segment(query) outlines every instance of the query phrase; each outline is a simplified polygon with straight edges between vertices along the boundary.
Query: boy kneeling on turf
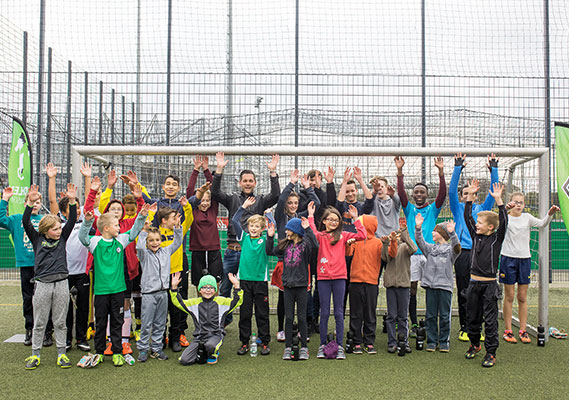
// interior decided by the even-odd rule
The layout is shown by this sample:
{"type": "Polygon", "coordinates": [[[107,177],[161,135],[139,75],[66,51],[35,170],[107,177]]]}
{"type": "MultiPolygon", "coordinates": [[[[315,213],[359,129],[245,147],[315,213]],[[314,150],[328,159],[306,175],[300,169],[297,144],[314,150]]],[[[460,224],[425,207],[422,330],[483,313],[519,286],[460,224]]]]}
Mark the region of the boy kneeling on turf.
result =
{"type": "Polygon", "coordinates": [[[192,316],[195,328],[192,342],[183,352],[179,360],[182,365],[191,365],[195,363],[205,363],[206,358],[208,364],[216,364],[218,360],[219,350],[226,332],[224,328],[224,323],[226,315],[234,311],[243,302],[243,291],[239,286],[239,282],[234,274],[229,273],[228,277],[233,285],[233,299],[217,296],[217,280],[211,275],[206,275],[201,278],[198,285],[198,291],[202,297],[184,300],[178,291],[178,286],[181,281],[180,272],[176,272],[172,277],[170,296],[173,304],[181,310],[192,316]],[[200,355],[200,347],[204,353],[200,355]]]}
{"type": "Polygon", "coordinates": [[[501,197],[504,187],[501,183],[493,183],[491,194],[499,210],[499,214],[489,211],[483,211],[478,214],[477,223],[472,216],[472,203],[479,188],[478,180],[474,180],[463,191],[466,196],[464,215],[467,227],[472,239],[472,260],[470,280],[466,293],[467,305],[467,326],[468,334],[471,344],[469,349],[465,355],[466,359],[472,359],[481,350],[480,339],[481,323],[485,321],[485,332],[486,336],[485,345],[487,352],[482,364],[483,367],[491,367],[495,364],[497,348],[499,344],[498,333],[498,300],[501,296],[500,291],[496,278],[500,252],[505,236],[508,220],[504,204],[501,197]]]}

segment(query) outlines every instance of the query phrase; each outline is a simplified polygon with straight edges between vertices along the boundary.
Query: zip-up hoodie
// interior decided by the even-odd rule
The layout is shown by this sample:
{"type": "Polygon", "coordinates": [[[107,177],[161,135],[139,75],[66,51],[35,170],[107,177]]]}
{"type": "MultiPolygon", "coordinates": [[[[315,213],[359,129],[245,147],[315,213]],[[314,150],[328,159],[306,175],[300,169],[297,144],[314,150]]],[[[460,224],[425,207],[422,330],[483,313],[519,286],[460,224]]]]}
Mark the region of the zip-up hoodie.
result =
{"type": "MultiPolygon", "coordinates": [[[[395,258],[387,251],[389,240],[383,242],[382,260],[383,260],[387,263],[385,269],[383,277],[384,281],[384,287],[389,288],[393,287],[400,288],[410,288],[410,258],[417,250],[417,246],[410,237],[407,227],[405,226],[400,229],[401,233],[401,239],[392,241],[392,242],[397,244],[397,250],[395,258]]],[[[392,248],[390,244],[388,248],[392,248]]]]}
{"type": "Polygon", "coordinates": [[[160,247],[155,253],[147,248],[147,241],[148,233],[144,231],[139,234],[136,246],[137,253],[139,258],[142,272],[141,279],[141,292],[144,294],[152,293],[169,289],[170,279],[170,259],[172,254],[181,246],[183,238],[183,232],[181,227],[174,229],[174,241],[169,245],[165,247],[160,247]]]}
{"type": "Polygon", "coordinates": [[[452,292],[454,282],[452,269],[454,262],[459,255],[461,251],[460,243],[458,237],[454,231],[450,235],[450,243],[436,244],[431,244],[426,242],[423,237],[421,228],[417,226],[415,232],[415,237],[418,247],[426,257],[426,261],[422,275],[421,288],[441,289],[447,291],[452,292]]]}
{"type": "MultiPolygon", "coordinates": [[[[365,283],[375,285],[379,284],[379,275],[381,264],[381,254],[383,245],[380,239],[375,237],[375,233],[377,229],[378,222],[376,217],[371,215],[363,215],[361,220],[366,231],[366,239],[356,242],[352,245],[354,250],[354,255],[351,266],[350,278],[350,282],[365,283]]],[[[396,243],[390,244],[389,253],[392,257],[396,257],[397,247],[396,243]]]]}

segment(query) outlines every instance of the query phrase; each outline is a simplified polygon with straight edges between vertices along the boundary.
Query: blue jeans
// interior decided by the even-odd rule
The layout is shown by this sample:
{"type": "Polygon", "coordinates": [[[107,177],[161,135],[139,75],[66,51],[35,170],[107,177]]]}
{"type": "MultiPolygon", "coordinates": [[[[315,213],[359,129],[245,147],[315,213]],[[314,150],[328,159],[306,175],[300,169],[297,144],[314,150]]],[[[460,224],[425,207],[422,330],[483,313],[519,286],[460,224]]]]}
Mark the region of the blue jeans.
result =
{"type": "MultiPolygon", "coordinates": [[[[224,297],[230,297],[232,285],[228,278],[228,273],[237,274],[239,265],[241,251],[235,251],[230,249],[226,249],[224,253],[223,264],[223,275],[220,287],[220,295],[224,297]]],[[[233,314],[229,313],[226,317],[225,323],[226,325],[232,322],[233,318],[233,314]]]]}
{"type": "Polygon", "coordinates": [[[427,346],[430,347],[438,345],[444,349],[448,349],[451,323],[451,312],[452,292],[440,289],[436,289],[426,288],[426,320],[425,320],[427,336],[427,346]]]}

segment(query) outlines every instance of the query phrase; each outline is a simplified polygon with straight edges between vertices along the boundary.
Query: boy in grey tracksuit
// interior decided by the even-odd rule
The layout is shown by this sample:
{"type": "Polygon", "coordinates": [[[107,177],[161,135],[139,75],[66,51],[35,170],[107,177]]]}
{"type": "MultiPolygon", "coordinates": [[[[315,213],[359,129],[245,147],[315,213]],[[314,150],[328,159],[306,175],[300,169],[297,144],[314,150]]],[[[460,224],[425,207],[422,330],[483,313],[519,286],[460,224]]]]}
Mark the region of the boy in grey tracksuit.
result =
{"type": "Polygon", "coordinates": [[[421,286],[426,289],[426,316],[427,346],[426,350],[431,352],[435,351],[438,345],[441,352],[449,352],[449,341],[451,317],[451,308],[452,294],[454,282],[452,269],[454,262],[461,252],[460,242],[454,230],[455,225],[454,221],[450,221],[436,225],[432,233],[435,244],[428,243],[424,240],[422,232],[422,217],[417,213],[415,236],[418,247],[426,257],[426,263],[422,275],[421,286]]]}
{"type": "Polygon", "coordinates": [[[153,227],[139,234],[136,248],[142,272],[141,279],[142,306],[141,311],[141,330],[140,339],[137,343],[137,347],[140,353],[138,360],[142,362],[146,361],[150,347],[148,339],[152,338],[152,348],[151,357],[161,359],[168,359],[163,350],[163,336],[165,331],[168,312],[168,291],[170,284],[170,265],[171,255],[181,246],[183,239],[183,230],[180,226],[174,229],[174,240],[170,245],[161,247],[161,235],[159,230],[153,227]]]}

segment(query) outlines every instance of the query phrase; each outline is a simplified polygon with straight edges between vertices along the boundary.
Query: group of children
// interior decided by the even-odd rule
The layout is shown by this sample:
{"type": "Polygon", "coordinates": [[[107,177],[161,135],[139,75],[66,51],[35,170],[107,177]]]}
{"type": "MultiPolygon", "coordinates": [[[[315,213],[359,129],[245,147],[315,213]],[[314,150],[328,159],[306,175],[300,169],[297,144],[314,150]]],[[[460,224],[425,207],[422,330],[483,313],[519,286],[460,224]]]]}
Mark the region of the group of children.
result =
{"type": "Polygon", "coordinates": [[[53,325],[58,353],[57,364],[65,369],[72,365],[66,353],[71,348],[74,323],[77,348],[90,352],[87,336],[90,316],[94,318],[95,353],[83,356],[77,366],[94,367],[110,354],[115,366],[135,363],[129,341],[134,330],[139,362],[169,359],[163,348],[168,344],[175,353],[185,348],[178,361],[183,365],[202,363],[215,364],[233,311],[239,306],[239,356],[249,353],[254,308],[261,356],[270,354],[269,281],[279,288],[277,340],[285,342],[284,361],[293,358],[294,320],[297,315],[300,361],[310,358],[307,343],[313,330],[321,334],[317,357],[344,359],[344,317],[348,296],[350,352],[375,354],[376,311],[380,277],[382,273],[387,299],[387,352],[394,353],[402,336],[405,353],[412,352],[407,338],[417,329],[416,295],[419,282],[426,292],[426,351],[449,352],[454,264],[459,308],[460,340],[471,341],[465,358],[473,358],[481,349],[481,328],[484,321],[486,354],[482,366],[494,366],[498,344],[498,300],[501,295],[496,275],[505,286],[504,313],[506,342],[516,342],[511,329],[512,303],[517,282],[520,311],[520,341],[531,342],[525,329],[527,314],[526,296],[530,272],[529,234],[532,226],[544,227],[558,209],[555,205],[542,221],[524,212],[524,194],[515,191],[506,206],[502,199],[504,187],[497,179],[498,157],[487,157],[492,179],[490,192],[482,204],[474,204],[480,185],[475,178],[458,193],[458,183],[467,155],[456,154],[449,198],[453,220],[436,224],[446,195],[443,159],[433,160],[439,172],[439,188],[435,202],[429,203],[426,183],[414,184],[411,203],[404,188],[404,159],[396,156],[397,193],[382,176],[373,177],[368,188],[358,167],[347,168],[337,196],[331,166],[324,175],[315,169],[302,176],[294,169],[282,194],[276,169],[280,158],[275,154],[267,164],[270,176],[270,194],[254,194],[258,179],[252,170],[242,170],[239,176],[240,193],[222,191],[223,171],[228,162],[222,153],[217,153],[215,174],[210,173],[208,156],[196,156],[185,196],[178,198],[180,178],[169,174],[163,184],[164,198],[152,199],[133,171],[118,177],[110,171],[106,190],[101,193],[101,181],[86,163],[80,170],[85,178],[86,202],[81,209],[74,185],[70,184],[57,202],[55,186],[56,168],[48,163],[50,214],[40,216],[41,200],[37,185],[29,188],[24,215],[7,215],[7,205],[13,191],[5,188],[0,203],[0,226],[9,229],[14,239],[17,264],[20,268],[26,332],[25,345],[32,345],[32,355],[26,359],[25,369],[35,369],[40,363],[41,346],[48,346],[53,325]],[[227,248],[222,259],[217,222],[219,203],[229,211],[227,248]],[[333,297],[335,326],[334,352],[330,356],[328,326],[333,297]],[[122,200],[110,199],[119,177],[131,190],[122,200]],[[192,317],[194,327],[192,343],[185,338],[188,314],[192,317]],[[185,253],[184,237],[190,231],[191,269],[185,253]],[[276,256],[279,260],[271,277],[267,257],[276,256]],[[198,290],[198,298],[188,298],[189,280],[198,290]],[[357,201],[357,182],[362,189],[366,201],[357,201]],[[200,170],[207,183],[195,189],[200,170]],[[134,305],[136,327],[132,327],[131,300],[134,305]],[[263,214],[276,204],[275,215],[263,214]],[[495,202],[499,213],[490,212],[495,202]],[[322,176],[328,182],[322,191],[322,176]],[[406,219],[399,220],[401,207],[406,219]],[[300,179],[302,190],[295,191],[300,179]]]}

